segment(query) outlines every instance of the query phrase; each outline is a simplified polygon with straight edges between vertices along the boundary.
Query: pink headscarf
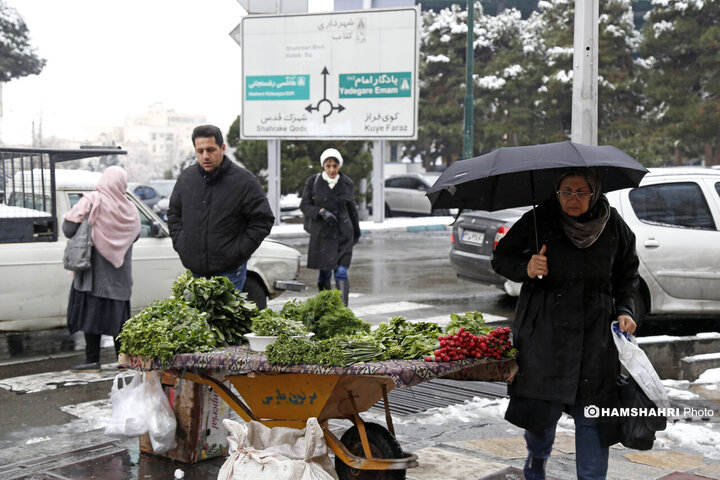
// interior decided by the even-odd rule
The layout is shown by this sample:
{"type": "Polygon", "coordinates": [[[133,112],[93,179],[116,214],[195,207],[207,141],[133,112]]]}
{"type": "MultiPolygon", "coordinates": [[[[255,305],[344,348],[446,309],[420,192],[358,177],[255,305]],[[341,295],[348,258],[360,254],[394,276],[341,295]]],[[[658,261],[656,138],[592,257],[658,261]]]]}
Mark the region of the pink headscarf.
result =
{"type": "Polygon", "coordinates": [[[100,178],[94,192],[83,196],[73,208],[62,217],[66,220],[80,223],[90,211],[88,221],[92,227],[92,238],[94,246],[100,254],[114,266],[118,268],[123,265],[125,254],[137,237],[140,231],[140,221],[136,206],[128,200],[125,194],[127,187],[127,172],[119,166],[110,166],[104,172],[100,178]]]}

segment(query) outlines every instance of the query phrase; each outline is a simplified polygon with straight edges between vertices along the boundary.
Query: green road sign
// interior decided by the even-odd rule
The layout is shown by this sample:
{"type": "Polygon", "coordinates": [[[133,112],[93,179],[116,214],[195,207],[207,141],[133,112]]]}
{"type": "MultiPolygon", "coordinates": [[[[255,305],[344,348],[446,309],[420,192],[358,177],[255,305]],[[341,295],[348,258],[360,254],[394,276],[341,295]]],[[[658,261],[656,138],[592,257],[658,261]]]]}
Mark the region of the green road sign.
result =
{"type": "Polygon", "coordinates": [[[339,98],[372,98],[395,97],[411,97],[412,93],[412,72],[391,72],[387,73],[339,74],[339,98]]]}
{"type": "Polygon", "coordinates": [[[309,75],[266,75],[262,76],[245,76],[246,86],[246,100],[306,100],[310,98],[310,84],[309,75]]]}

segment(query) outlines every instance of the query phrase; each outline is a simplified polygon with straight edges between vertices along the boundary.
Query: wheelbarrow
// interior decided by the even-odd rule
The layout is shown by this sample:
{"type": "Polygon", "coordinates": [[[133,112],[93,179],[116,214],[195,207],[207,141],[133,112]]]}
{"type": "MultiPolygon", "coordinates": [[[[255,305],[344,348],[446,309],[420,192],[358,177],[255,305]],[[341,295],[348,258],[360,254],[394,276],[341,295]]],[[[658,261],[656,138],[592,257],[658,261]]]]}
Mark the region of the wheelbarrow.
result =
{"type": "Polygon", "coordinates": [[[302,429],[309,418],[315,417],[321,425],[327,445],[335,455],[335,466],[339,479],[404,479],[406,469],[418,466],[417,455],[402,450],[396,438],[389,407],[388,394],[395,387],[409,387],[437,377],[471,380],[499,381],[510,379],[518,369],[514,360],[469,359],[447,362],[425,362],[421,360],[388,361],[353,365],[346,367],[331,367],[316,365],[279,366],[268,364],[263,353],[250,352],[246,347],[231,347],[203,354],[184,354],[176,356],[170,365],[162,366],[158,362],[138,357],[121,356],[119,363],[130,368],[143,370],[162,369],[168,374],[209,386],[245,421],[257,421],[269,427],[281,426],[302,429]],[[381,400],[384,405],[386,426],[362,421],[361,414],[381,400]],[[354,424],[339,438],[329,429],[328,421],[332,419],[348,419],[354,424]],[[233,385],[239,396],[232,391],[227,382],[233,385]]]}

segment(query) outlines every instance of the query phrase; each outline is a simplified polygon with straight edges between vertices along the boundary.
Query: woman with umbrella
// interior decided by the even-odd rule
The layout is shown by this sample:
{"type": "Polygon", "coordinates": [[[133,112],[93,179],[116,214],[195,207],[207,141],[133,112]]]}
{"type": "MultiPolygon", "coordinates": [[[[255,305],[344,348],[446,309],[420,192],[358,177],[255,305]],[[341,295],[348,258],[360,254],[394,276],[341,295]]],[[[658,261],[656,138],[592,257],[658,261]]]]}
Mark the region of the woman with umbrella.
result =
{"type": "Polygon", "coordinates": [[[313,220],[311,224],[307,268],[319,269],[318,286],[320,291],[331,289],[331,280],[334,272],[336,287],[340,290],[343,304],[348,306],[349,288],[349,280],[347,272],[351,262],[353,246],[357,243],[360,237],[359,218],[353,194],[354,190],[352,179],[339,171],[343,163],[343,158],[339,151],[333,148],[328,148],[320,155],[320,162],[323,172],[309,177],[305,185],[300,206],[304,216],[313,220]]]}
{"type": "Polygon", "coordinates": [[[617,211],[611,207],[603,194],[597,172],[592,168],[572,168],[559,171],[555,183],[556,193],[520,219],[497,245],[492,262],[495,271],[511,280],[523,283],[516,310],[513,331],[513,341],[519,352],[517,360],[520,369],[509,388],[510,400],[505,419],[524,429],[529,454],[524,469],[526,479],[544,479],[546,462],[551,452],[557,423],[563,411],[568,412],[575,420],[576,466],[578,479],[605,479],[608,463],[608,447],[601,437],[602,425],[594,418],[586,418],[584,408],[593,405],[607,405],[616,399],[616,376],[619,371],[618,355],[610,331],[611,321],[618,320],[621,331],[633,333],[636,327],[632,317],[637,280],[638,258],[636,254],[634,235],[617,211]]]}

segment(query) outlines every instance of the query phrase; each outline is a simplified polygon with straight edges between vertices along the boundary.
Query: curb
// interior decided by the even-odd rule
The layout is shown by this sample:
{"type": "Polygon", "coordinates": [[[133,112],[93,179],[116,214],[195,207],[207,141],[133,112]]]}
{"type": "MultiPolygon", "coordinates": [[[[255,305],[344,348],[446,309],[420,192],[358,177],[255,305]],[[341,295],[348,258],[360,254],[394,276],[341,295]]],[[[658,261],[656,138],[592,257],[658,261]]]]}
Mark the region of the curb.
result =
{"type": "MultiPolygon", "coordinates": [[[[375,224],[371,222],[361,222],[361,235],[380,235],[401,232],[410,232],[414,233],[421,232],[450,230],[451,226],[444,223],[440,223],[403,225],[394,226],[383,223],[379,224],[375,224]]],[[[290,224],[283,224],[273,227],[268,237],[274,239],[309,238],[309,234],[303,230],[302,225],[290,224]]]]}

